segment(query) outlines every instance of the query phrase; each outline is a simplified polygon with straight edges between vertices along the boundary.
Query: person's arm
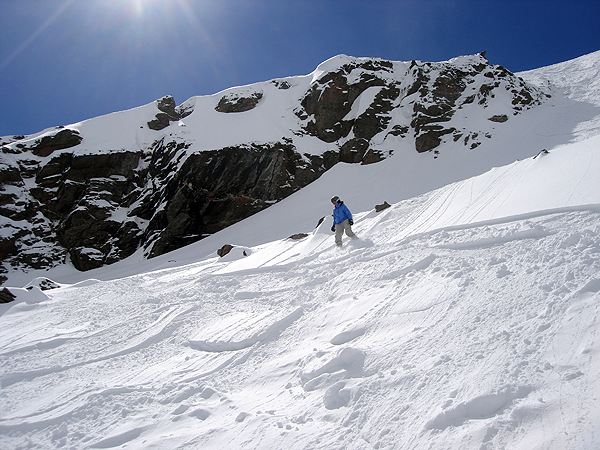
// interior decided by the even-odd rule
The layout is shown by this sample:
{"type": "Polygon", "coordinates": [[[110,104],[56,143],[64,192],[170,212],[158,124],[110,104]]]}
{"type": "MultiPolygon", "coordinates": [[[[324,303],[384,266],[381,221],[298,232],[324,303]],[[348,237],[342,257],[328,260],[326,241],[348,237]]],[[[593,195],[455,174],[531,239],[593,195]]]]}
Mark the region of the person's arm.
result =
{"type": "Polygon", "coordinates": [[[352,221],[353,219],[352,215],[350,211],[345,204],[343,206],[345,210],[345,215],[348,220],[352,221]]]}

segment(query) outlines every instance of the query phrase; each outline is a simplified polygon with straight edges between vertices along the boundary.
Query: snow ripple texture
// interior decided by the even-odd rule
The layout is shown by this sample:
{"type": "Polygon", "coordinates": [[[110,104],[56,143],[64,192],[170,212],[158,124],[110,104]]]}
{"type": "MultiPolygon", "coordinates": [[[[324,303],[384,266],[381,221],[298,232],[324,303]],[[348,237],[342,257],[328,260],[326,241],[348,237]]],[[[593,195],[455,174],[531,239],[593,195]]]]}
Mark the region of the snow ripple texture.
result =
{"type": "Polygon", "coordinates": [[[348,442],[371,442],[379,448],[419,448],[424,439],[438,448],[495,448],[563,448],[579,438],[553,431],[554,424],[563,421],[562,430],[576,430],[580,423],[594,423],[597,402],[583,388],[597,379],[599,293],[600,245],[598,212],[580,211],[439,232],[395,244],[395,252],[383,244],[338,255],[334,250],[314,256],[319,265],[294,264],[285,272],[263,272],[210,276],[186,275],[184,270],[172,270],[87,286],[49,291],[45,299],[28,300],[39,293],[22,292],[16,305],[3,309],[0,440],[5,448],[214,448],[225,443],[231,448],[264,448],[287,445],[293,448],[343,448],[348,442]],[[521,232],[539,227],[546,231],[523,240],[521,232]],[[127,302],[113,302],[116,292],[126,293],[127,302]],[[532,433],[540,441],[528,447],[532,433]]]}
{"type": "Polygon", "coordinates": [[[591,151],[586,144],[581,151],[594,156],[579,160],[576,153],[552,152],[541,159],[524,161],[395,205],[380,213],[356,213],[355,231],[362,239],[334,247],[330,217],[302,241],[282,240],[254,248],[249,256],[222,262],[215,258],[108,281],[93,280],[42,292],[38,287],[15,289],[17,300],[0,306],[0,449],[79,449],[102,448],[143,449],[456,449],[587,449],[600,447],[598,406],[600,366],[600,214],[598,150],[591,151]],[[578,170],[572,165],[567,183],[530,186],[541,166],[567,173],[566,161],[586,161],[578,170]]]}

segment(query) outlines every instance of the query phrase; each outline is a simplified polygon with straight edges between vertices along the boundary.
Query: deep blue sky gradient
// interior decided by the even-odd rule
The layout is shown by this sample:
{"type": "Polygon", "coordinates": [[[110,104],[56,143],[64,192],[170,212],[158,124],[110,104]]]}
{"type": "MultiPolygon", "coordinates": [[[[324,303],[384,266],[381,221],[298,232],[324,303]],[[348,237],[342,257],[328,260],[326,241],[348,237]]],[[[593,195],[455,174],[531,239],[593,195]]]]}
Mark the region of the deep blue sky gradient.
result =
{"type": "Polygon", "coordinates": [[[486,51],[490,63],[502,65],[514,72],[540,67],[568,60],[600,49],[600,0],[200,0],[0,0],[0,136],[31,134],[52,126],[65,125],[101,115],[147,104],[167,94],[172,94],[178,104],[195,95],[212,94],[229,87],[312,72],[318,64],[335,55],[371,56],[394,60],[443,61],[456,56],[486,51]]]}

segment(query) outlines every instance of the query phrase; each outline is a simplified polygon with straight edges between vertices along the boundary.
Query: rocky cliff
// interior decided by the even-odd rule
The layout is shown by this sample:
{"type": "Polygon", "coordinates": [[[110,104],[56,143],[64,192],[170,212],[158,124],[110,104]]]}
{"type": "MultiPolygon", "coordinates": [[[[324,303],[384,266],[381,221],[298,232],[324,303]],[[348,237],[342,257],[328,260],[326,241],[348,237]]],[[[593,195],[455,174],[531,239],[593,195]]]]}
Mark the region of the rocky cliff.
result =
{"type": "Polygon", "coordinates": [[[438,63],[389,61],[372,58],[335,57],[319,66],[312,74],[234,88],[212,96],[194,97],[179,106],[168,96],[142,107],[27,136],[6,137],[1,139],[0,180],[0,275],[9,268],[23,270],[48,268],[69,260],[78,270],[88,270],[123,259],[142,249],[146,257],[154,257],[191,243],[264,209],[310,183],[338,162],[373,164],[391,155],[400,143],[409,143],[417,153],[430,152],[434,160],[444,142],[455,142],[474,150],[506,121],[515,120],[522,111],[543,103],[548,96],[502,67],[490,64],[482,53],[438,63]]]}

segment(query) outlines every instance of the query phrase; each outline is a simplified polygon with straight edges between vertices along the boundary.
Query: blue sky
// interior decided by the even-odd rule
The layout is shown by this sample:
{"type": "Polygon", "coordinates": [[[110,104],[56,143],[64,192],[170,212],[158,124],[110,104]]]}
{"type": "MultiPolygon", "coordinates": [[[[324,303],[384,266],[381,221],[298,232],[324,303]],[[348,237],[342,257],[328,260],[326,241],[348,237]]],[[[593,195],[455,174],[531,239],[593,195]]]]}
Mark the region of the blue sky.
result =
{"type": "Polygon", "coordinates": [[[0,117],[0,136],[31,134],[52,126],[65,125],[101,115],[147,104],[167,94],[173,95],[177,104],[195,95],[212,94],[229,87],[282,77],[311,73],[318,64],[335,55],[372,56],[393,60],[443,61],[455,56],[486,51],[490,63],[502,65],[514,72],[535,68],[568,60],[600,49],[600,0],[594,0],[294,0],[0,0],[0,87],[2,91],[0,117]]]}

